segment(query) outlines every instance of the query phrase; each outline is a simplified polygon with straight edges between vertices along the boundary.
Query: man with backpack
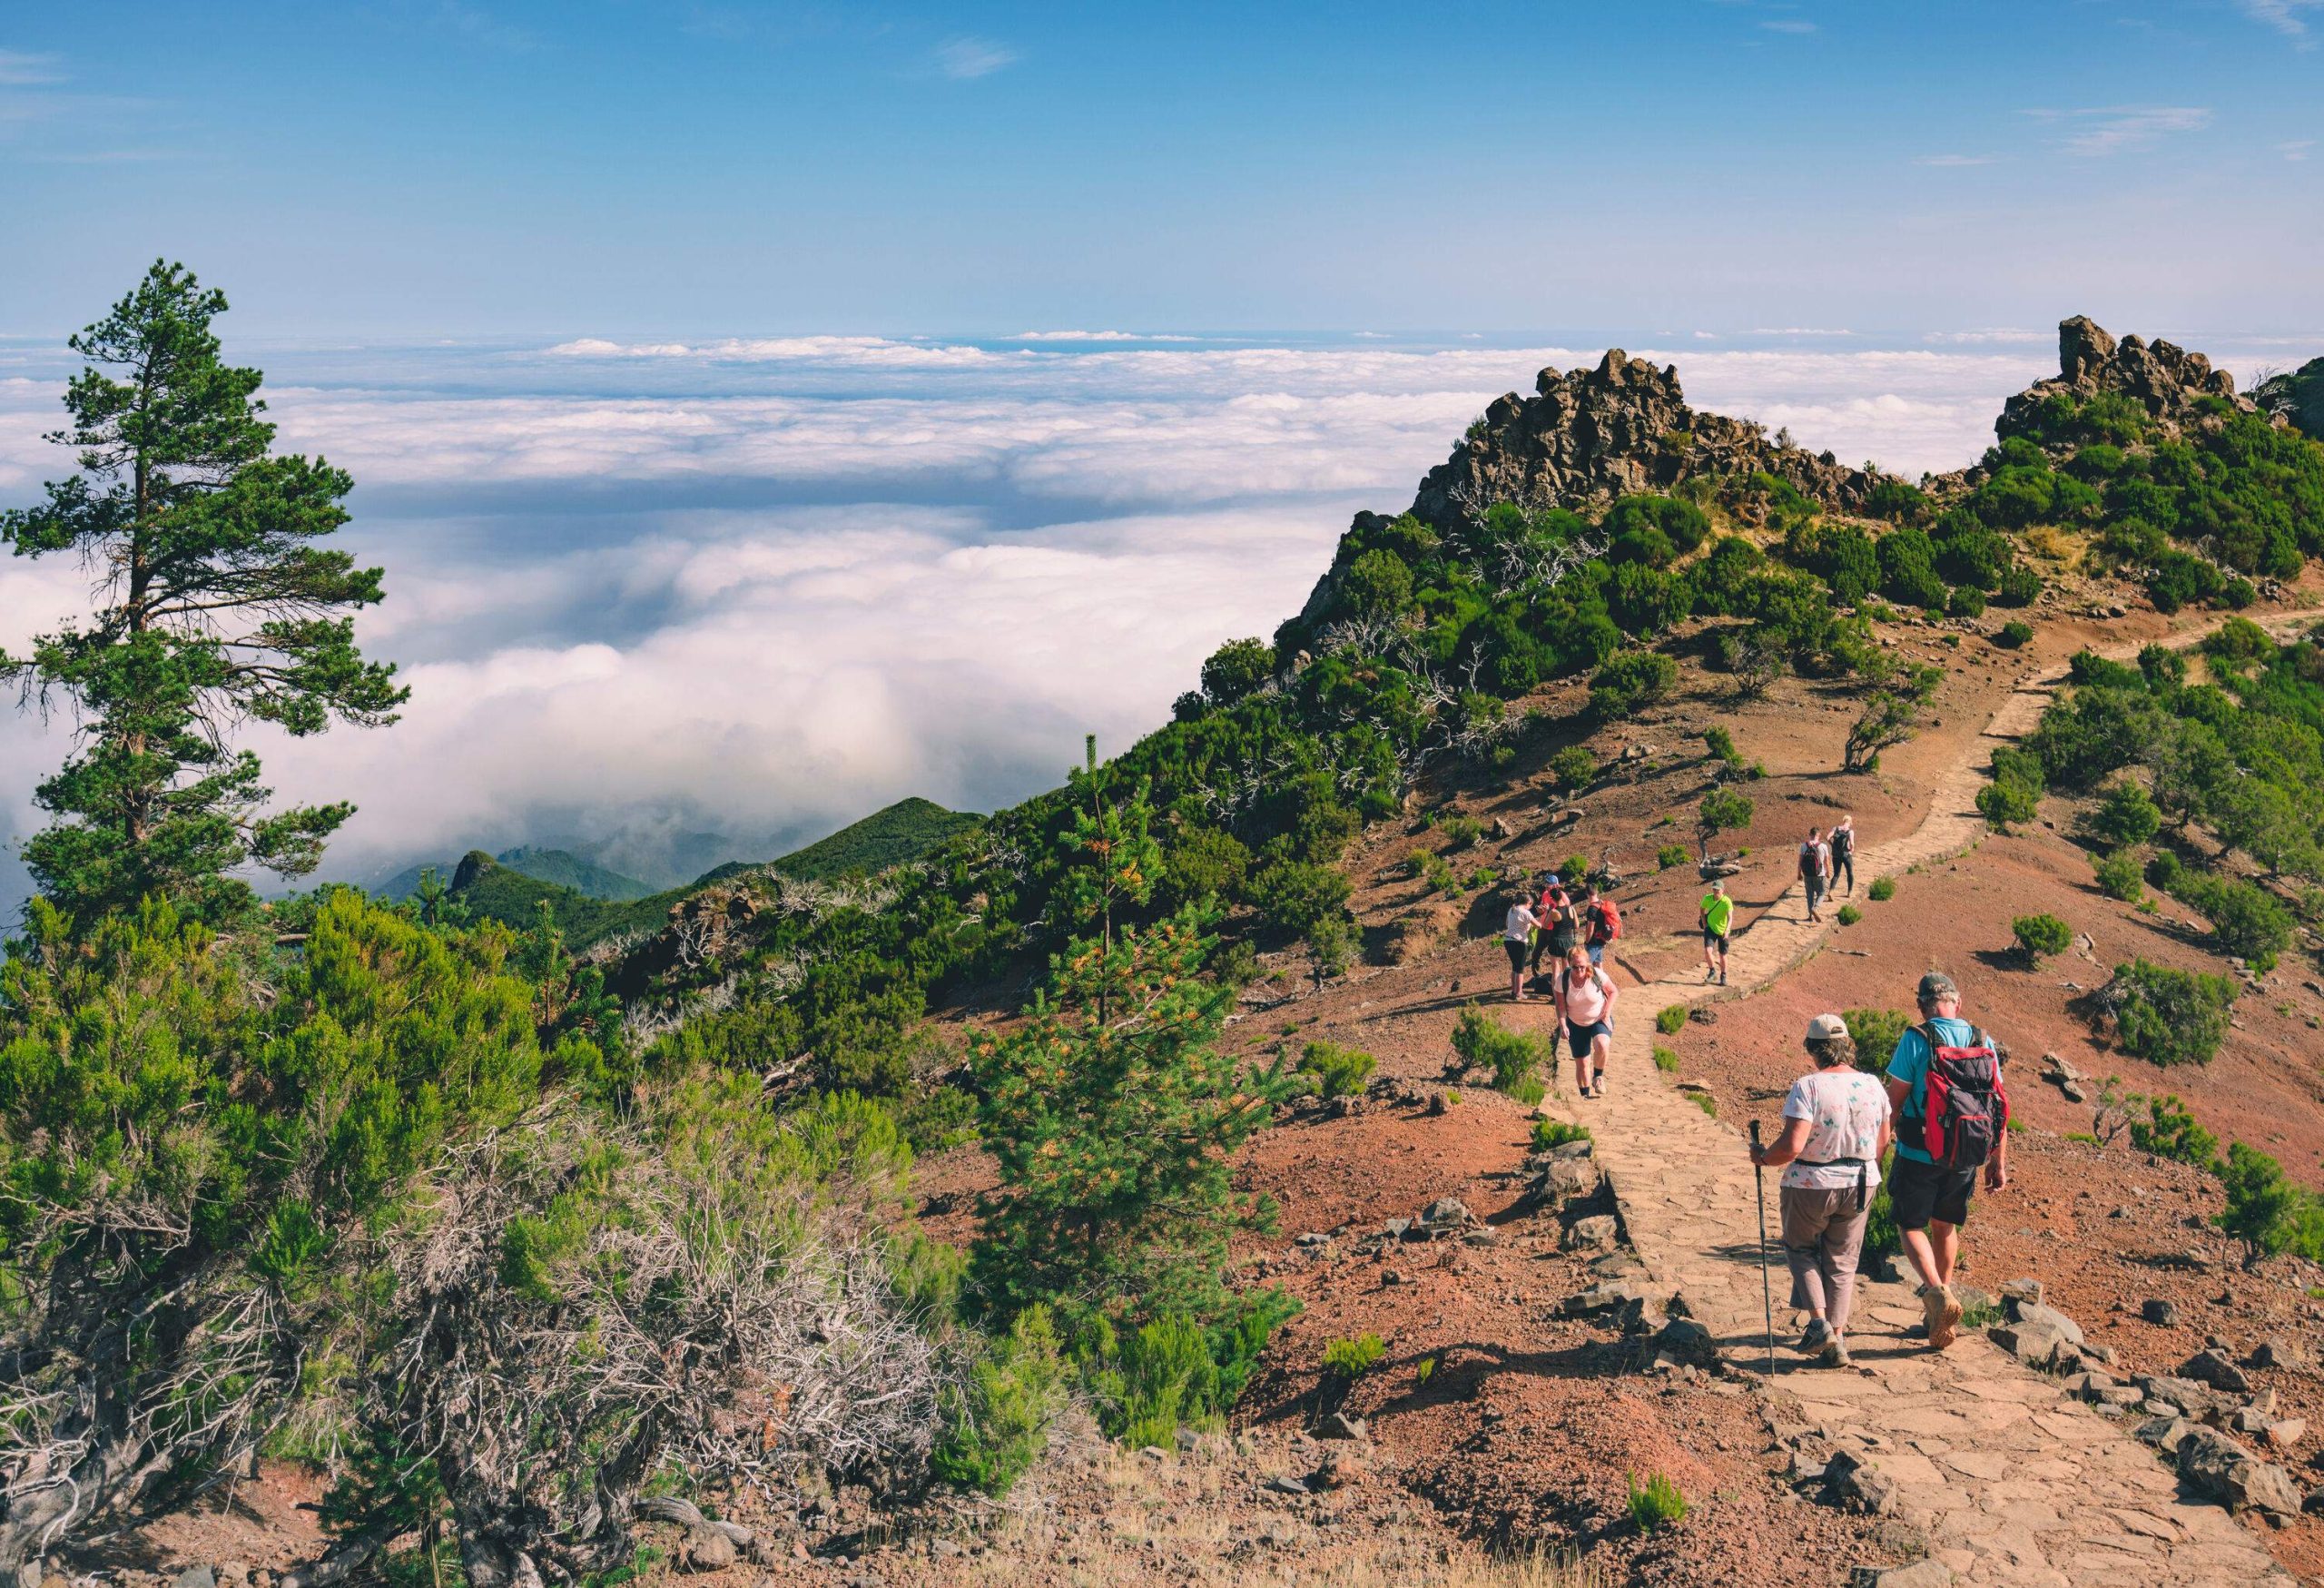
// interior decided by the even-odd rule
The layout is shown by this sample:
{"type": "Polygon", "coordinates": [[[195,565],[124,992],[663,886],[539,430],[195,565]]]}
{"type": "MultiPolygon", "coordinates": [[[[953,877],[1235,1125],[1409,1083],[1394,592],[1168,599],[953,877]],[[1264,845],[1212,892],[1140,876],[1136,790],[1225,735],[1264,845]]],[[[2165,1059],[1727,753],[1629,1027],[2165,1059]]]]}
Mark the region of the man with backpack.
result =
{"type": "Polygon", "coordinates": [[[1828,883],[1836,886],[1844,869],[1846,874],[1846,893],[1852,898],[1854,888],[1854,837],[1852,814],[1844,814],[1840,822],[1831,832],[1827,845],[1829,852],[1828,883]]]}
{"type": "Polygon", "coordinates": [[[1606,949],[1620,936],[1622,929],[1619,911],[1611,898],[1603,895],[1598,884],[1590,883],[1585,885],[1585,901],[1581,912],[1589,961],[1593,967],[1601,966],[1606,949]]]}
{"type": "Polygon", "coordinates": [[[1886,1070],[1886,1090],[1896,1117],[1896,1154],[1888,1182],[1894,1212],[1906,1255],[1919,1277],[1925,1325],[1931,1346],[1941,1350],[1955,1339],[1964,1309],[1951,1289],[1959,1255],[1959,1238],[1981,1171],[1986,1189],[1997,1191],[2007,1186],[2007,1103],[1999,1050],[1984,1031],[1959,1018],[1960,992],[1950,976],[1934,970],[1921,977],[1915,994],[1921,1021],[1900,1036],[1886,1070]]]}
{"type": "Polygon", "coordinates": [[[1820,905],[1829,884],[1829,851],[1822,842],[1820,830],[1811,827],[1809,833],[1798,849],[1797,870],[1806,897],[1808,922],[1821,922],[1820,905]]]}

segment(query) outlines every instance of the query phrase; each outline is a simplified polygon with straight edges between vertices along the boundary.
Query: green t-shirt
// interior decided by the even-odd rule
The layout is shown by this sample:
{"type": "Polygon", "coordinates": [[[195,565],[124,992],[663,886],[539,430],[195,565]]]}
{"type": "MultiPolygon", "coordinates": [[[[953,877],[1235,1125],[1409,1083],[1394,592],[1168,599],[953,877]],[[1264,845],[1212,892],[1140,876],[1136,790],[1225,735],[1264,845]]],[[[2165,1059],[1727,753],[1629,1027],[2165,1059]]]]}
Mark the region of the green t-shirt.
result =
{"type": "Polygon", "coordinates": [[[1731,919],[1734,902],[1731,896],[1715,893],[1705,897],[1702,902],[1702,915],[1708,930],[1717,935],[1727,935],[1731,919]]]}

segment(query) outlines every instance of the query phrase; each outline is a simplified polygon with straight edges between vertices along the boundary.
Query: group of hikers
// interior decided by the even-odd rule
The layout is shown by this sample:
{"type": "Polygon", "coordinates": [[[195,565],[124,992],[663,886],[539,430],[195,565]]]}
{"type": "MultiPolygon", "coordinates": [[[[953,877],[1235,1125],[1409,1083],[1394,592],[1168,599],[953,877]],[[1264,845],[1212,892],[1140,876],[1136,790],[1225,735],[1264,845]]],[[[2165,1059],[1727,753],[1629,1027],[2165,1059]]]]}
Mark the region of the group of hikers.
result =
{"type": "MultiPolygon", "coordinates": [[[[1781,1241],[1792,1278],[1791,1305],[1810,1318],[1797,1349],[1827,1366],[1848,1365],[1846,1332],[1861,1249],[1884,1157],[1894,1149],[1886,1183],[1904,1252],[1920,1285],[1924,1332],[1933,1348],[1944,1349],[1956,1337],[1964,1309],[1953,1288],[1963,1228],[1980,1182],[1995,1191],[2007,1185],[2007,1107],[2000,1047],[1962,1017],[1960,991],[1950,976],[1934,970],[1921,977],[1915,994],[1920,1018],[1899,1036],[1882,1074],[1857,1069],[1857,1045],[1841,1015],[1818,1014],[1807,1027],[1804,1046],[1814,1067],[1791,1086],[1782,1107],[1784,1128],[1773,1141],[1749,1147],[1754,1169],[1778,1169],[1781,1241]]],[[[1508,910],[1503,937],[1511,965],[1512,1001],[1524,1001],[1545,961],[1552,967],[1547,985],[1582,1100],[1601,1099],[1619,988],[1603,968],[1604,951],[1622,934],[1620,911],[1595,883],[1551,874],[1537,887],[1523,887],[1508,910]]],[[[1853,817],[1844,816],[1828,833],[1811,828],[1797,863],[1812,922],[1841,877],[1854,894],[1853,817]]],[[[1713,880],[1699,912],[1707,980],[1726,985],[1734,903],[1723,881],[1713,880]]]]}
{"type": "Polygon", "coordinates": [[[1548,873],[1538,889],[1521,889],[1507,912],[1502,940],[1511,963],[1512,1000],[1525,1001],[1529,979],[1539,980],[1544,960],[1552,967],[1548,984],[1575,1068],[1577,1089],[1583,1099],[1596,1099],[1610,1047],[1616,985],[1601,966],[1606,951],[1623,932],[1619,908],[1596,881],[1577,877],[1570,886],[1555,873],[1548,873]]]}

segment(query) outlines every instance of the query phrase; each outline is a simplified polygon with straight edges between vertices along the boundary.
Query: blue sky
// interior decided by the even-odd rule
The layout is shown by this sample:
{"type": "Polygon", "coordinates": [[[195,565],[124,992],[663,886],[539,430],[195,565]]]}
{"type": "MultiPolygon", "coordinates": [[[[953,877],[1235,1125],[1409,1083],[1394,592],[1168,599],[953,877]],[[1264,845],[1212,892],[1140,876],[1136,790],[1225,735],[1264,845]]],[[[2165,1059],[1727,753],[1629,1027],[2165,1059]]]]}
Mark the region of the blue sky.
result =
{"type": "Polygon", "coordinates": [[[39,337],[84,322],[154,254],[182,257],[234,294],[243,335],[292,339],[876,331],[987,335],[1059,326],[1228,330],[1557,331],[1641,340],[1659,330],[1846,329],[1873,336],[2050,321],[2078,309],[2112,322],[2290,334],[2315,330],[2324,24],[2320,0],[2062,0],[1998,4],[1756,3],[798,6],[685,0],[399,0],[219,4],[0,2],[0,212],[15,219],[0,241],[0,333],[39,337]]]}

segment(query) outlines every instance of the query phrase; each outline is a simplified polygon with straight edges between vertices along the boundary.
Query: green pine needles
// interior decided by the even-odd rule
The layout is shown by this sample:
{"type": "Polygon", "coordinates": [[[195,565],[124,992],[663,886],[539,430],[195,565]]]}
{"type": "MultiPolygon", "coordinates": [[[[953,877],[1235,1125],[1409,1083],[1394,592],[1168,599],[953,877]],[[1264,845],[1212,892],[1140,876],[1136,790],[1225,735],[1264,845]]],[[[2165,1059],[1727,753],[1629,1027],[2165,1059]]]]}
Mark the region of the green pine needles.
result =
{"type": "Polygon", "coordinates": [[[305,737],[338,720],[367,726],[391,722],[407,695],[389,665],[365,661],[353,641],[351,614],[381,599],[381,573],[318,544],[346,522],[350,476],[317,459],[272,454],[257,370],[225,365],[211,325],[227,301],[180,266],[157,262],[136,289],[69,344],[91,362],[67,387],[68,427],[50,438],[77,449],[82,473],[47,486],[44,505],[0,514],[0,538],[24,557],[71,554],[99,574],[89,615],[35,638],[27,655],[0,654],[0,676],[45,711],[62,705],[76,721],[76,752],[34,794],[54,822],[25,845],[25,858],[45,895],[76,919],[131,909],[150,894],[202,915],[222,918],[249,907],[251,890],[225,873],[248,863],[295,878],[315,869],[326,839],[353,812],[343,803],[270,811],[257,756],[231,746],[233,731],[253,719],[305,737]]]}

